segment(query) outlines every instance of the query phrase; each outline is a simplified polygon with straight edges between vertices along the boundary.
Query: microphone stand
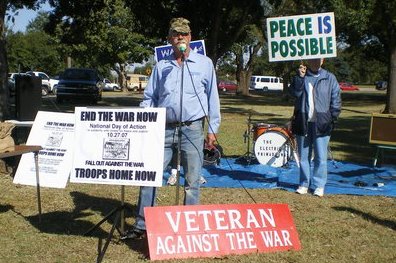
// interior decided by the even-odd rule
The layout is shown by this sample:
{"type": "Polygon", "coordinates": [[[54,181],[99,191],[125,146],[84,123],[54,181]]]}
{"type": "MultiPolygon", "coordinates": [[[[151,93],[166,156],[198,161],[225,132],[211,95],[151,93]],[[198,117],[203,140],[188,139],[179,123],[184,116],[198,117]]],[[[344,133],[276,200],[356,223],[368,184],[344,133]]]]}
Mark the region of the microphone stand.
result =
{"type": "Polygon", "coordinates": [[[183,101],[184,80],[184,65],[185,61],[184,54],[182,51],[181,63],[182,61],[181,68],[181,77],[180,98],[180,112],[179,121],[177,129],[178,134],[177,151],[177,158],[176,162],[177,168],[177,172],[176,191],[176,196],[175,205],[179,205],[179,196],[180,180],[181,160],[181,141],[182,133],[181,129],[182,121],[183,101]]]}

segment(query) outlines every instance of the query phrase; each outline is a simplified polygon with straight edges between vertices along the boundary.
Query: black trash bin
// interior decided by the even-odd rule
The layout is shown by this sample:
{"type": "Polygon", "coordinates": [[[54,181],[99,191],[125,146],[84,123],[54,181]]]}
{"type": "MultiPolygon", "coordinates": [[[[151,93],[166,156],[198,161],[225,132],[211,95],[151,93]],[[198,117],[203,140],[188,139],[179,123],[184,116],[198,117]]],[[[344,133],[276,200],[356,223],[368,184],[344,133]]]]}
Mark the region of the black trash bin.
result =
{"type": "Polygon", "coordinates": [[[41,80],[39,77],[26,75],[17,75],[15,81],[15,95],[16,119],[20,121],[33,121],[35,118],[37,113],[40,108],[42,103],[41,96],[42,96],[41,89],[41,80]]]}

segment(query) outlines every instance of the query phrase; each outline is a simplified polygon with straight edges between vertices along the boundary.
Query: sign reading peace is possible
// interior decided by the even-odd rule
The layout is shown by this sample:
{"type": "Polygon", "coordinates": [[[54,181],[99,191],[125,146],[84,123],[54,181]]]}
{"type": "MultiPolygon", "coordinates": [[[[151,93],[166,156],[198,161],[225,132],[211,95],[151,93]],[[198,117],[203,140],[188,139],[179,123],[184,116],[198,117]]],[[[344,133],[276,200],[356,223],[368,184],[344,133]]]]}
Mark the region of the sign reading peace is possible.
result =
{"type": "Polygon", "coordinates": [[[335,26],[334,13],[318,13],[320,14],[315,14],[291,16],[271,18],[267,18],[267,32],[268,40],[269,60],[271,62],[278,61],[295,60],[319,58],[336,57],[336,47],[335,26]]]}

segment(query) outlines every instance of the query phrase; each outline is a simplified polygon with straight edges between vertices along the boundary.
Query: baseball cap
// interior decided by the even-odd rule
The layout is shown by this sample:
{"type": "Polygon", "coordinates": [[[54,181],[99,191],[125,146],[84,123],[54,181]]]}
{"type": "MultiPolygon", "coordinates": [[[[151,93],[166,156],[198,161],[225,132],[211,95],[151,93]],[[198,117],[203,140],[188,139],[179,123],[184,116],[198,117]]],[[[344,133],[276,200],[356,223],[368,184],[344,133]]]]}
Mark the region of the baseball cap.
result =
{"type": "Polygon", "coordinates": [[[170,27],[169,32],[175,32],[186,33],[190,33],[191,31],[189,24],[190,24],[190,21],[184,18],[180,17],[179,18],[175,18],[171,19],[170,23],[170,27]]]}

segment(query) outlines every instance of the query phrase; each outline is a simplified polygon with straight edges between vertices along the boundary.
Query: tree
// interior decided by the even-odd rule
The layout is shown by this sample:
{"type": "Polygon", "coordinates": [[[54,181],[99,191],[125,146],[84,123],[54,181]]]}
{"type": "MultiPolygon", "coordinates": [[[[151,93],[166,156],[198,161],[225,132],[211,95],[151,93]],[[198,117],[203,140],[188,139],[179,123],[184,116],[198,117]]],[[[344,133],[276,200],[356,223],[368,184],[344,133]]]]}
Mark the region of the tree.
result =
{"type": "Polygon", "coordinates": [[[22,72],[30,70],[39,71],[44,71],[51,75],[55,75],[64,69],[64,61],[58,51],[58,44],[56,39],[45,33],[43,30],[44,25],[48,22],[48,14],[43,12],[39,12],[38,16],[28,25],[25,33],[19,32],[9,32],[7,35],[7,55],[9,72],[22,72]]]}
{"type": "Polygon", "coordinates": [[[8,63],[7,59],[6,44],[6,28],[5,24],[6,18],[6,13],[7,11],[7,20],[12,22],[14,18],[12,13],[19,9],[23,7],[27,7],[33,9],[37,8],[46,0],[0,0],[0,122],[10,117],[9,104],[9,95],[7,77],[8,63]]]}
{"type": "Polygon", "coordinates": [[[249,89],[250,79],[252,75],[254,62],[260,49],[262,49],[264,42],[264,36],[261,28],[260,28],[255,25],[246,26],[246,32],[239,42],[233,44],[232,49],[231,49],[234,54],[237,68],[236,72],[237,78],[239,85],[239,89],[243,95],[249,95],[249,89]]]}
{"type": "Polygon", "coordinates": [[[248,0],[244,1],[236,0],[219,0],[215,1],[209,0],[189,0],[191,1],[179,0],[170,1],[166,0],[159,1],[145,0],[126,0],[129,6],[134,13],[140,25],[139,32],[150,37],[158,38],[162,43],[166,42],[167,31],[170,19],[174,17],[185,17],[191,22],[192,34],[192,39],[201,39],[205,40],[206,52],[216,65],[219,58],[229,51],[231,47],[244,33],[247,25],[255,24],[259,27],[262,20],[263,9],[260,0],[248,0]]]}
{"type": "Polygon", "coordinates": [[[132,62],[142,62],[148,58],[151,54],[150,46],[153,40],[145,37],[141,34],[137,33],[136,26],[137,28],[136,20],[131,9],[125,5],[125,1],[121,0],[109,1],[100,0],[78,1],[61,0],[53,3],[54,9],[50,16],[50,23],[47,24],[46,31],[58,38],[63,50],[64,57],[70,56],[73,60],[75,65],[80,66],[98,68],[102,73],[106,73],[108,69],[112,67],[119,72],[123,80],[124,74],[122,74],[123,65],[132,62]],[[120,65],[115,68],[114,65],[120,65]]]}
{"type": "MultiPolygon", "coordinates": [[[[388,65],[388,80],[387,99],[384,112],[396,114],[396,0],[387,1],[377,0],[358,1],[336,0],[331,1],[338,18],[337,25],[337,30],[349,37],[347,41],[352,44],[361,43],[362,40],[366,40],[365,45],[369,48],[377,48],[377,39],[381,45],[388,65]]],[[[382,56],[377,51],[376,56],[382,56]]]]}

